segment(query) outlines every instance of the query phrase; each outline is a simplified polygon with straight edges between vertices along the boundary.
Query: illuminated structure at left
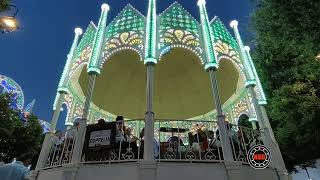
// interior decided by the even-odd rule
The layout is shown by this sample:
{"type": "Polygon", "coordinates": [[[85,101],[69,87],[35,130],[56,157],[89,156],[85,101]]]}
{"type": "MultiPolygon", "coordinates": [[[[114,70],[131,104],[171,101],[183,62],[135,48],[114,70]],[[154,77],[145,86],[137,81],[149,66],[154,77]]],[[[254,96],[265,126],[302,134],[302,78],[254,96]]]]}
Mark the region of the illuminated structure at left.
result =
{"type": "MultiPolygon", "coordinates": [[[[8,93],[12,95],[12,98],[14,102],[11,104],[13,109],[17,110],[17,111],[21,112],[21,113],[23,117],[22,118],[31,114],[35,103],[35,100],[34,100],[25,106],[24,105],[25,100],[24,98],[24,94],[21,87],[12,79],[6,76],[0,75],[0,93],[8,93]]],[[[50,125],[51,124],[47,122],[39,119],[39,122],[43,129],[44,134],[45,133],[49,131],[48,130],[50,125]]]]}

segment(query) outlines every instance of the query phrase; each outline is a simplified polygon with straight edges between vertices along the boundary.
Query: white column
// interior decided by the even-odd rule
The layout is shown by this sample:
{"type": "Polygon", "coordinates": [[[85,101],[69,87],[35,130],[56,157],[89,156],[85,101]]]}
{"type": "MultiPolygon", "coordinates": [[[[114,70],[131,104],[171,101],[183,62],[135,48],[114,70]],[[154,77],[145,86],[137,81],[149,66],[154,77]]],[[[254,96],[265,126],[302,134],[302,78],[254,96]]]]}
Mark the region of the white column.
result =
{"type": "Polygon", "coordinates": [[[90,74],[89,77],[89,82],[87,90],[86,98],[83,111],[83,115],[81,119],[79,121],[79,128],[76,134],[76,137],[75,144],[73,152],[72,161],[73,164],[77,164],[80,163],[82,154],[83,146],[85,138],[86,127],[89,109],[93,94],[96,77],[98,75],[94,74],[90,74]]]}
{"type": "Polygon", "coordinates": [[[78,44],[79,39],[82,32],[81,28],[76,28],[74,32],[75,32],[75,36],[65,65],[58,87],[58,97],[55,107],[53,116],[51,122],[50,131],[46,134],[42,147],[38,160],[36,168],[37,169],[43,168],[47,159],[48,155],[49,154],[52,142],[51,140],[54,135],[57,123],[60,113],[65,94],[67,93],[67,89],[68,75],[70,69],[71,61],[72,61],[74,52],[78,44]]]}
{"type": "Polygon", "coordinates": [[[255,130],[257,130],[256,121],[252,120],[254,121],[251,121],[252,128],[255,130]]]}
{"type": "Polygon", "coordinates": [[[209,69],[210,78],[212,87],[212,91],[214,98],[214,100],[216,107],[218,115],[218,119],[219,133],[222,144],[223,156],[225,161],[233,161],[233,155],[230,140],[227,127],[226,126],[225,120],[225,116],[223,113],[222,106],[218,89],[218,86],[215,71],[214,69],[209,69]]]}
{"type": "Polygon", "coordinates": [[[144,160],[147,161],[153,161],[154,159],[154,149],[153,145],[154,137],[154,117],[153,106],[153,102],[154,76],[154,64],[152,63],[147,63],[147,77],[146,96],[147,112],[145,113],[145,117],[144,146],[144,160]]]}
{"type": "Polygon", "coordinates": [[[50,132],[55,133],[57,122],[59,118],[62,106],[63,101],[64,99],[64,95],[66,94],[62,93],[59,93],[58,98],[54,112],[53,116],[51,121],[50,132]]]}
{"type": "Polygon", "coordinates": [[[250,89],[253,94],[252,94],[256,111],[257,115],[259,115],[258,119],[260,118],[262,122],[263,125],[264,123],[264,129],[265,135],[272,153],[273,153],[273,163],[276,168],[277,168],[279,175],[283,179],[284,179],[288,178],[287,173],[288,175],[279,146],[276,140],[266,112],[264,106],[266,102],[266,99],[263,91],[261,85],[259,78],[255,69],[255,67],[250,54],[250,49],[247,45],[244,49],[253,72],[259,86],[257,86],[257,87],[260,92],[262,96],[262,100],[259,100],[255,90],[254,86],[250,86],[250,89]]]}
{"type": "Polygon", "coordinates": [[[253,129],[256,130],[257,128],[256,124],[257,120],[254,116],[254,112],[253,114],[254,110],[252,108],[251,103],[249,98],[249,94],[247,92],[246,94],[246,102],[248,107],[249,113],[249,120],[251,123],[253,129]]]}
{"type": "Polygon", "coordinates": [[[45,138],[43,142],[39,157],[37,162],[36,169],[40,169],[44,167],[50,151],[52,143],[52,137],[54,136],[56,128],[56,126],[60,113],[62,105],[64,98],[64,93],[59,93],[58,95],[58,99],[51,122],[50,130],[49,131],[45,136],[45,138]]]}
{"type": "Polygon", "coordinates": [[[74,150],[71,162],[74,164],[78,164],[81,160],[83,147],[85,139],[85,135],[88,118],[89,111],[93,93],[96,78],[100,73],[100,62],[102,53],[102,49],[105,38],[106,28],[107,16],[110,9],[109,5],[104,3],[101,7],[101,13],[94,40],[92,54],[91,54],[89,63],[88,68],[89,80],[88,84],[86,97],[84,106],[82,119],[79,120],[79,128],[77,132],[75,143],[74,150]]]}

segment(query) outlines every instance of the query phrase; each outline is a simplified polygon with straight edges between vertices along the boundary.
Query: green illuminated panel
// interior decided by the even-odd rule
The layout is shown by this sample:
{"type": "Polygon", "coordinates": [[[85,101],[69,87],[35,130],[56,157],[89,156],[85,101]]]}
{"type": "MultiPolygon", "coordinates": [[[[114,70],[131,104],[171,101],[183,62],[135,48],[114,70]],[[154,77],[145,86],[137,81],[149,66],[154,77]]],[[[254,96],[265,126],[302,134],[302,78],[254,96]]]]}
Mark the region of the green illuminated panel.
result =
{"type": "Polygon", "coordinates": [[[219,40],[220,40],[230,45],[233,49],[237,50],[239,49],[238,45],[236,41],[227,29],[219,18],[216,18],[211,24],[211,25],[213,32],[214,40],[215,42],[219,40]]]}
{"type": "Polygon", "coordinates": [[[159,16],[160,24],[160,34],[164,33],[166,30],[173,29],[180,29],[185,30],[191,32],[195,34],[199,34],[199,28],[198,30],[199,24],[194,17],[192,17],[181,5],[176,2],[175,2],[159,16]]]}
{"type": "Polygon", "coordinates": [[[95,34],[96,32],[96,27],[94,27],[93,23],[90,23],[89,26],[88,26],[86,31],[81,39],[80,43],[79,43],[75,52],[74,59],[78,58],[81,54],[81,53],[83,50],[84,49],[93,43],[95,34]]]}
{"type": "Polygon", "coordinates": [[[116,35],[122,32],[134,31],[138,31],[142,33],[144,32],[145,24],[145,17],[138,11],[130,5],[127,5],[111,23],[107,26],[107,30],[106,35],[107,39],[116,35]]]}

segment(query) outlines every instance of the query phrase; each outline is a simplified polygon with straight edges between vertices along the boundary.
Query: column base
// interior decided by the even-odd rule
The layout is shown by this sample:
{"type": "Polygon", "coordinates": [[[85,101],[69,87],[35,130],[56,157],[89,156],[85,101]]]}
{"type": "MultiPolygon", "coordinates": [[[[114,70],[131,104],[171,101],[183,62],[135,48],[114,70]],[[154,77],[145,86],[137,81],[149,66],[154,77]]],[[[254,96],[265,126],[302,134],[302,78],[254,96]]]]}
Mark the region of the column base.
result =
{"type": "Polygon", "coordinates": [[[156,178],[156,174],[157,166],[156,161],[144,161],[144,160],[140,162],[140,172],[139,176],[140,178],[138,179],[143,180],[155,180],[156,178]]]}
{"type": "Polygon", "coordinates": [[[279,180],[292,180],[292,176],[285,171],[277,171],[279,178],[279,180]]]}

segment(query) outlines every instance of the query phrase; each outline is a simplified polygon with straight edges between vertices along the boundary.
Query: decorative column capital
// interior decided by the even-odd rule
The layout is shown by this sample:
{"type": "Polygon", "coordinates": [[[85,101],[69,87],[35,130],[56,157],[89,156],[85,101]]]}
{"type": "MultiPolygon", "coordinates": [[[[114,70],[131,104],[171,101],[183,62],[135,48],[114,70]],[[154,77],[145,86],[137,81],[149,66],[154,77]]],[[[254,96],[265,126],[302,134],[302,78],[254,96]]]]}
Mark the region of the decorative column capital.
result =
{"type": "Polygon", "coordinates": [[[258,122],[257,118],[253,117],[255,118],[249,118],[249,122],[258,122]]]}
{"type": "Polygon", "coordinates": [[[61,93],[66,93],[68,92],[67,88],[68,76],[70,70],[71,62],[72,61],[75,50],[77,48],[78,42],[82,33],[82,29],[80,28],[75,28],[74,33],[75,33],[74,38],[69,54],[67,56],[67,60],[61,77],[59,83],[58,88],[58,92],[61,93]]]}
{"type": "Polygon", "coordinates": [[[93,44],[93,48],[89,63],[88,73],[91,74],[100,74],[100,61],[102,53],[103,45],[105,37],[106,30],[107,16],[110,9],[109,5],[107,4],[102,4],[101,9],[101,14],[97,28],[97,32],[96,32],[93,44]]]}

